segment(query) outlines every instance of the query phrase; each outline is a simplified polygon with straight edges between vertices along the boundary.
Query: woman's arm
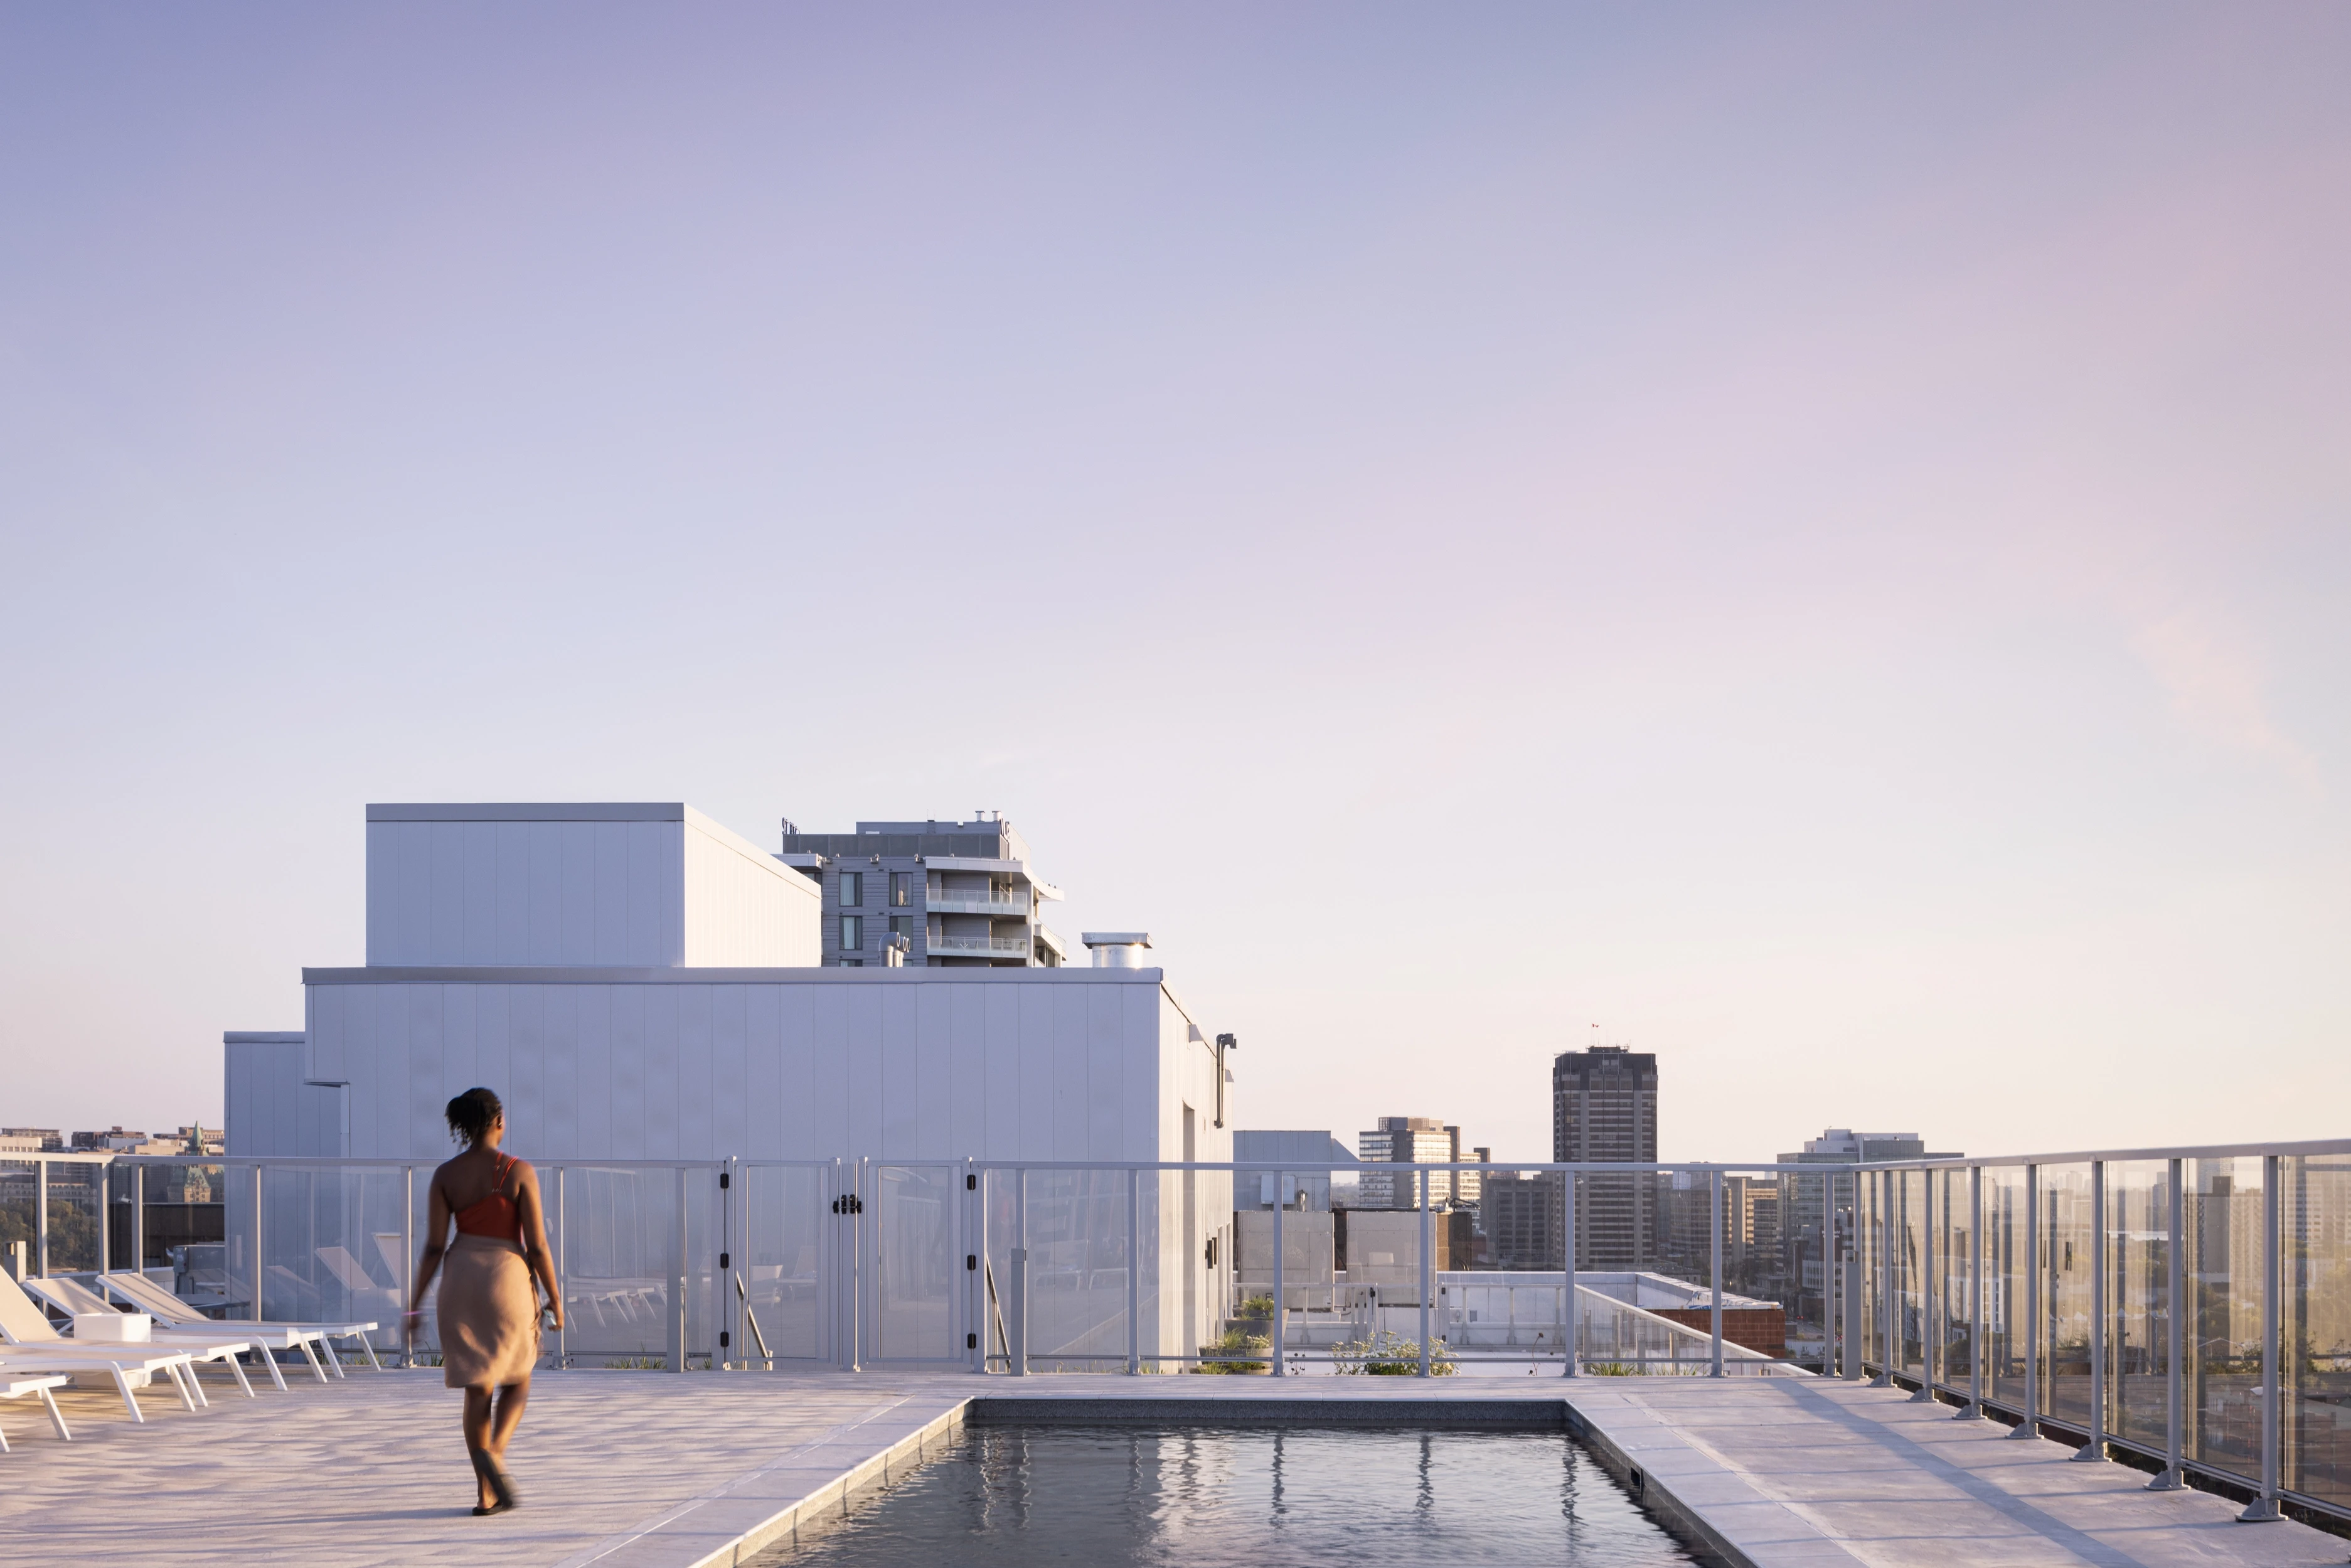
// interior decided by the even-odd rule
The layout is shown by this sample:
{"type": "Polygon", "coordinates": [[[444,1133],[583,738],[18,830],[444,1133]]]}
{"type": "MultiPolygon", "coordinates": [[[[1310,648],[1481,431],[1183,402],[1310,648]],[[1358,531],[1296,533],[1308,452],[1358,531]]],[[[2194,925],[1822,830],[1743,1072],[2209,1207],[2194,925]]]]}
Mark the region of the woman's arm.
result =
{"type": "Polygon", "coordinates": [[[421,1314],[421,1303],[444,1258],[445,1239],[451,1221],[451,1212],[442,1188],[441,1171],[436,1169],[429,1186],[428,1227],[407,1316],[413,1320],[421,1314]]]}
{"type": "Polygon", "coordinates": [[[552,1326],[559,1330],[564,1326],[563,1307],[545,1231],[539,1186],[534,1166],[523,1162],[517,1174],[517,1201],[526,1260],[546,1293],[553,1316],[552,1326]]]}

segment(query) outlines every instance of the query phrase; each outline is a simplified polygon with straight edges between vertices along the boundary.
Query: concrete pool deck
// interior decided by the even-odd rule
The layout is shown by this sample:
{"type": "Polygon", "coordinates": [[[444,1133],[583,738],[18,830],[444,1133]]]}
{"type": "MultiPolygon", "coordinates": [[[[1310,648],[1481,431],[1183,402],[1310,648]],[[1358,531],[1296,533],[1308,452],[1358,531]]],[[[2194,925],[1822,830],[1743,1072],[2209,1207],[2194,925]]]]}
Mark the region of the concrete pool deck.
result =
{"type": "Polygon", "coordinates": [[[189,1413],[160,1388],[141,1396],[147,1425],[130,1424],[112,1391],[71,1391],[64,1405],[77,1441],[62,1445],[26,1401],[0,1406],[12,1452],[0,1458],[0,1557],[12,1562],[120,1561],[150,1554],[199,1565],[286,1561],[339,1568],[444,1561],[555,1568],[694,1568],[752,1556],[804,1521],[830,1517],[848,1492],[908,1469],[953,1437],[974,1399],[1023,1401],[994,1414],[1163,1419],[1191,1411],[1225,1420],[1283,1403],[1303,1419],[1547,1421],[1572,1419],[1611,1469],[1639,1470],[1645,1502],[1756,1568],[2098,1564],[2100,1568],[2344,1563],[2346,1542],[2294,1522],[2239,1526],[2233,1503],[2202,1492],[2146,1493],[2143,1475],[2117,1465],[2072,1463],[2060,1444],[2006,1440],[2006,1430],[1887,1390],[1807,1379],[1465,1377],[1454,1379],[1051,1376],[978,1378],[964,1373],[729,1375],[586,1372],[540,1375],[511,1461],[526,1507],[496,1520],[470,1517],[471,1479],[456,1433],[457,1397],[430,1372],[360,1374],[324,1387],[305,1381],[249,1401],[210,1381],[211,1408],[189,1413]]]}

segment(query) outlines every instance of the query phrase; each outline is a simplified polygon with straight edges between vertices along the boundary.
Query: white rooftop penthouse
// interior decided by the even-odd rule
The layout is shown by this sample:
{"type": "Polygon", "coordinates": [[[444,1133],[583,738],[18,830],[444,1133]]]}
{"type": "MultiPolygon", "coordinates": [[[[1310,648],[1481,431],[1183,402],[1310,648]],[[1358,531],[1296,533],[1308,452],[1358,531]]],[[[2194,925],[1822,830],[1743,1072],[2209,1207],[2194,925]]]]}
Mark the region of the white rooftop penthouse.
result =
{"type": "Polygon", "coordinates": [[[584,804],[371,804],[367,807],[367,962],[369,966],[812,967],[820,961],[819,889],[782,862],[684,803],[591,803],[584,804]]]}
{"type": "MultiPolygon", "coordinates": [[[[923,1190],[943,1192],[962,1161],[1119,1163],[1231,1159],[1227,1072],[1212,1034],[1196,1023],[1155,967],[820,967],[819,888],[805,876],[683,804],[369,806],[366,966],[304,969],[305,1029],[298,1034],[229,1036],[226,1063],[232,1155],[334,1157],[427,1166],[452,1153],[443,1107],[477,1083],[501,1095],[510,1150],[538,1162],[844,1162],[826,1180],[870,1203],[917,1166],[923,1190]]],[[[1210,1318],[1217,1258],[1230,1256],[1230,1176],[1206,1172],[1148,1182],[1144,1266],[1167,1297],[1144,1309],[1177,1343],[1210,1318]]]]}

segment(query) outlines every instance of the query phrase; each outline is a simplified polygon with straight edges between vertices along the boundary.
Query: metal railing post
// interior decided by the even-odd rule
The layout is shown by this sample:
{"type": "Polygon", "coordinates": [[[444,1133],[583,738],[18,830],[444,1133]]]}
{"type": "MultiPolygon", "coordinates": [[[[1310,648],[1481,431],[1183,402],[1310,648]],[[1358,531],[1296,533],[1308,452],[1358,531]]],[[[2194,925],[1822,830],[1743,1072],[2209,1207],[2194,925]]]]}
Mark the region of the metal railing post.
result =
{"type": "Polygon", "coordinates": [[[2107,1302],[2105,1257],[2107,1242],[2105,1161],[2096,1160],[2090,1162],[2092,1225],[2094,1235],[2091,1260],[2090,1391],[2089,1440],[2070,1457],[2075,1462],[2104,1461],[2105,1454],[2107,1379],[2105,1364],[2107,1349],[2106,1315],[2107,1302]]]}
{"type": "Polygon", "coordinates": [[[2280,1158],[2273,1155],[2262,1156],[2262,1370],[2261,1495],[2237,1517],[2246,1522],[2273,1521],[2283,1518],[2279,1501],[2281,1486],[2280,1312],[2280,1158]]]}
{"type": "Polygon", "coordinates": [[[1983,1212],[1980,1166],[1970,1166],[1970,1260],[1969,1263],[1970,1360],[1970,1385],[1967,1404],[1957,1413],[1956,1419],[1974,1419],[1982,1417],[1984,1288],[1982,1264],[1983,1212]]]}
{"type": "Polygon", "coordinates": [[[1722,1284],[1723,1205],[1722,1173],[1719,1170],[1709,1171],[1710,1261],[1709,1266],[1710,1320],[1709,1376],[1719,1378],[1723,1375],[1722,1331],[1723,1327],[1722,1284]]]}
{"type": "Polygon", "coordinates": [[[866,1297],[866,1257],[863,1248],[862,1197],[868,1157],[859,1155],[852,1173],[852,1187],[849,1213],[851,1304],[848,1343],[851,1372],[862,1371],[863,1316],[863,1303],[866,1297]]]}
{"type": "Polygon", "coordinates": [[[668,1322],[670,1339],[669,1372],[682,1375],[685,1370],[687,1349],[686,1331],[687,1318],[685,1297],[689,1269],[687,1173],[683,1166],[675,1168],[679,1235],[668,1322]]]}
{"type": "Polygon", "coordinates": [[[1580,1342],[1576,1247],[1576,1187],[1578,1172],[1562,1172],[1562,1214],[1564,1300],[1561,1330],[1564,1362],[1562,1376],[1576,1377],[1580,1342]]]}
{"type": "Polygon", "coordinates": [[[1270,1345],[1270,1375],[1277,1377],[1284,1375],[1284,1351],[1286,1343],[1285,1236],[1284,1220],[1285,1202],[1282,1190],[1282,1173],[1276,1171],[1274,1183],[1276,1201],[1273,1218],[1273,1310],[1270,1316],[1271,1333],[1270,1345]]]}
{"type": "Polygon", "coordinates": [[[264,1274],[263,1255],[263,1217],[264,1166],[257,1164],[253,1167],[255,1188],[252,1211],[254,1256],[252,1260],[253,1314],[256,1321],[266,1321],[263,1304],[264,1274]]]}
{"type": "Polygon", "coordinates": [[[1127,1186],[1127,1267],[1126,1275],[1127,1330],[1127,1371],[1130,1375],[1140,1375],[1139,1277],[1140,1273],[1139,1169],[1129,1167],[1127,1186]]]}
{"type": "Polygon", "coordinates": [[[112,1267],[110,1245],[111,1176],[110,1161],[98,1166],[99,1185],[99,1210],[97,1269],[102,1273],[112,1267]]]}
{"type": "Polygon", "coordinates": [[[1417,1375],[1426,1378],[1431,1375],[1432,1353],[1431,1337],[1431,1312],[1435,1281],[1433,1217],[1431,1207],[1432,1186],[1428,1173],[1424,1169],[1416,1174],[1420,1207],[1420,1291],[1419,1319],[1420,1337],[1417,1375]]]}
{"type": "Polygon", "coordinates": [[[992,1321],[990,1312],[990,1284],[993,1277],[989,1252],[987,1173],[978,1169],[975,1159],[967,1158],[967,1188],[976,1207],[972,1230],[974,1243],[969,1270],[972,1320],[977,1329],[971,1340],[973,1373],[986,1375],[992,1321]]]}
{"type": "Polygon", "coordinates": [[[732,1282],[732,1252],[734,1249],[734,1155],[722,1156],[717,1174],[718,1193],[715,1268],[713,1275],[715,1336],[713,1364],[715,1370],[732,1371],[734,1344],[739,1327],[732,1282]]]}
{"type": "Polygon", "coordinates": [[[2147,1490],[2170,1490],[2184,1488],[2183,1453],[2185,1275],[2183,1255],[2185,1196],[2182,1184],[2183,1161],[2175,1157],[2168,1162],[2168,1217],[2166,1269],[2167,1366],[2166,1384],[2166,1439],[2165,1469],[2147,1484],[2147,1490]]]}
{"type": "Polygon", "coordinates": [[[1920,1219],[1921,1252],[1921,1309],[1919,1317],[1921,1345],[1921,1373],[1919,1388],[1912,1396],[1911,1403],[1933,1403],[1936,1382],[1936,1353],[1942,1331],[1934,1296],[1937,1281],[1934,1213],[1935,1171],[1930,1168],[1922,1171],[1922,1203],[1920,1219]]]}
{"type": "Polygon", "coordinates": [[[49,1231],[48,1163],[46,1159],[36,1159],[36,1196],[34,1272],[37,1277],[47,1277],[49,1271],[49,1231]]]}
{"type": "Polygon", "coordinates": [[[1878,1297],[1876,1325],[1880,1337],[1881,1371],[1868,1383],[1871,1387],[1893,1387],[1896,1355],[1894,1342],[1894,1299],[1896,1260],[1894,1252],[1891,1192],[1892,1174],[1882,1170],[1872,1173],[1876,1213],[1876,1264],[1870,1277],[1876,1287],[1878,1297]]]}
{"type": "MultiPolygon", "coordinates": [[[[553,1262],[559,1302],[568,1301],[568,1244],[566,1218],[568,1211],[564,1166],[558,1165],[555,1170],[555,1229],[553,1262]]],[[[559,1317],[556,1336],[555,1367],[568,1370],[568,1312],[559,1317]]]]}
{"type": "Polygon", "coordinates": [[[1822,1376],[1834,1376],[1840,1363],[1837,1354],[1840,1286],[1835,1260],[1835,1177],[1831,1172],[1823,1171],[1821,1248],[1823,1332],[1822,1376]]]}
{"type": "Polygon", "coordinates": [[[2025,1167],[2025,1207],[2024,1278],[2025,1281],[2023,1404],[2022,1419],[2008,1436],[2018,1440],[2038,1437],[2041,1288],[2039,1246],[2039,1166],[2028,1164],[2025,1167]]]}
{"type": "Polygon", "coordinates": [[[407,1310],[411,1305],[422,1305],[412,1301],[417,1250],[414,1242],[414,1166],[404,1165],[402,1184],[401,1306],[402,1310],[400,1335],[402,1366],[413,1368],[416,1364],[407,1310]]]}
{"type": "Polygon", "coordinates": [[[1008,1370],[1012,1375],[1024,1376],[1028,1375],[1028,1306],[1027,1192],[1028,1171],[1024,1168],[1016,1172],[1015,1244],[1010,1252],[1011,1343],[1008,1346],[1008,1370]]]}
{"type": "Polygon", "coordinates": [[[145,1165],[136,1165],[131,1167],[132,1182],[131,1207],[131,1270],[144,1275],[144,1210],[145,1165]]]}

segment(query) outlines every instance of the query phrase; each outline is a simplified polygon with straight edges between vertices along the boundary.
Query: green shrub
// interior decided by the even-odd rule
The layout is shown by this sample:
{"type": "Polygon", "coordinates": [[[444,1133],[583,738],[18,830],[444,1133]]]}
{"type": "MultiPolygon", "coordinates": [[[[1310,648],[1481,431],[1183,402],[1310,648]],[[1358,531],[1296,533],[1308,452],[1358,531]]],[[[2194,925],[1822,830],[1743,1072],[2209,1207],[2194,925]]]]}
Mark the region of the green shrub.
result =
{"type": "MultiPolygon", "coordinates": [[[[1250,1335],[1238,1329],[1229,1329],[1212,1345],[1203,1347],[1202,1354],[1207,1355],[1217,1351],[1233,1352],[1254,1355],[1265,1355],[1270,1351],[1270,1340],[1268,1336],[1250,1335]]],[[[1209,1375],[1238,1375],[1266,1374],[1270,1373],[1270,1363],[1264,1361],[1207,1360],[1200,1364],[1199,1372],[1209,1375]]]]}
{"type": "MultiPolygon", "coordinates": [[[[1389,1332],[1376,1332],[1371,1340],[1345,1342],[1332,1348],[1335,1373],[1342,1375],[1418,1375],[1421,1344],[1389,1332]]],[[[1458,1365],[1440,1339],[1431,1346],[1430,1371],[1432,1375],[1455,1375],[1458,1365]]]]}

